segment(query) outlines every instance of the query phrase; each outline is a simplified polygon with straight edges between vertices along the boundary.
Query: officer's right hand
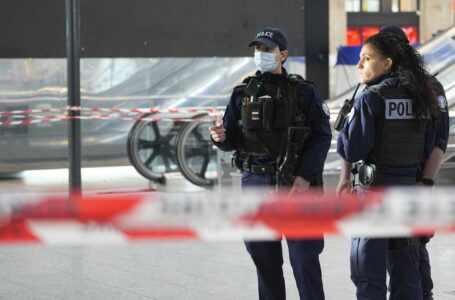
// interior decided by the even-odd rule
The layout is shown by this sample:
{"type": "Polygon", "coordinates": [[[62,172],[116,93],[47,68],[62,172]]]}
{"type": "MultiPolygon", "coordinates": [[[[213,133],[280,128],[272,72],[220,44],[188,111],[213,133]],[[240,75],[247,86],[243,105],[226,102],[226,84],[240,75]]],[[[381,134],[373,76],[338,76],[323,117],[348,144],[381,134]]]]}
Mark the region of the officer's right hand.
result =
{"type": "Polygon", "coordinates": [[[209,129],[211,136],[215,142],[222,142],[226,139],[225,130],[224,126],[222,125],[215,125],[217,126],[213,126],[209,127],[209,129]]]}

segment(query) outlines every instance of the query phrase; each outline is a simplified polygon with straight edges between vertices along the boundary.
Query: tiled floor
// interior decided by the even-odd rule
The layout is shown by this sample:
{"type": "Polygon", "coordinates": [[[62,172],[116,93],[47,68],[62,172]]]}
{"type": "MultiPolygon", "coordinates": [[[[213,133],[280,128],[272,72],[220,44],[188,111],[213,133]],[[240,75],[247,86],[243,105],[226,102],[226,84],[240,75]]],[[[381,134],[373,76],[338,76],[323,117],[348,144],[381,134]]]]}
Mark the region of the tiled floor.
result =
{"type": "MultiPolygon", "coordinates": [[[[31,246],[12,245],[0,247],[0,299],[178,299],[257,299],[256,278],[254,266],[241,241],[204,243],[200,242],[163,241],[161,242],[143,242],[125,245],[69,247],[31,246]]],[[[330,236],[326,238],[325,249],[321,257],[325,289],[326,299],[343,300],[355,299],[355,289],[349,278],[349,242],[347,238],[330,236]]],[[[437,235],[429,245],[435,283],[435,300],[455,299],[455,235],[437,235]]],[[[115,169],[88,169],[83,172],[84,190],[118,190],[146,188],[148,184],[131,168],[117,168],[115,169]],[[112,174],[107,177],[99,174],[112,174]]],[[[51,171],[46,173],[46,184],[42,179],[42,173],[29,172],[18,180],[0,182],[1,189],[14,189],[26,187],[36,190],[59,189],[67,184],[66,171],[51,171]]],[[[287,287],[288,299],[299,299],[287,255],[285,255],[284,271],[287,287]]],[[[196,190],[200,188],[186,184],[178,175],[171,178],[167,189],[196,190]]],[[[330,185],[334,180],[330,177],[327,181],[330,185]]]]}

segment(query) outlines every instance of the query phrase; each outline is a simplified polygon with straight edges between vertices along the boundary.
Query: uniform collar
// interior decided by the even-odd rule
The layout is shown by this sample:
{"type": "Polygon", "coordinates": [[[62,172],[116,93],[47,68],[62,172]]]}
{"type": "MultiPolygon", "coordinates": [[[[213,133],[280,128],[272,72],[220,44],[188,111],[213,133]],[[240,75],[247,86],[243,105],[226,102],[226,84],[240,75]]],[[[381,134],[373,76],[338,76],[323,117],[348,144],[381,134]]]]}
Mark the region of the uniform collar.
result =
{"type": "Polygon", "coordinates": [[[261,73],[263,72],[257,71],[255,75],[258,80],[262,82],[274,83],[286,80],[288,75],[287,71],[283,66],[282,69],[282,74],[273,74],[269,72],[261,73]]]}
{"type": "Polygon", "coordinates": [[[367,86],[371,86],[376,85],[382,82],[387,79],[391,78],[395,78],[397,77],[396,74],[392,73],[388,73],[380,76],[374,80],[367,84],[365,85],[367,86]]]}

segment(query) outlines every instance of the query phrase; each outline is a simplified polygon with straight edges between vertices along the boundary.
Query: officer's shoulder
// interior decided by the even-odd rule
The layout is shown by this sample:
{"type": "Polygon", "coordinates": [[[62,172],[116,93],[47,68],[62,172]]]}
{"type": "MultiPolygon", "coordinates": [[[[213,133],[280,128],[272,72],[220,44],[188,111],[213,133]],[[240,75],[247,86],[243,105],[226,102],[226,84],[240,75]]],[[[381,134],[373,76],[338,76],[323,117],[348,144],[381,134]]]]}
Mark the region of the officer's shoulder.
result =
{"type": "Polygon", "coordinates": [[[445,93],[444,87],[443,86],[439,80],[435,77],[433,77],[432,84],[433,88],[435,91],[437,95],[444,95],[445,93]]]}
{"type": "Polygon", "coordinates": [[[310,85],[316,86],[315,83],[312,82],[304,79],[301,75],[297,74],[288,74],[287,77],[288,81],[293,84],[310,85]]]}
{"type": "Polygon", "coordinates": [[[293,84],[297,85],[299,89],[304,89],[302,90],[308,91],[317,90],[317,86],[314,82],[304,79],[301,75],[297,74],[289,74],[287,78],[290,83],[293,84]]]}
{"type": "Polygon", "coordinates": [[[254,76],[250,76],[248,77],[247,77],[239,84],[233,88],[233,94],[243,93],[248,83],[254,76]]]}
{"type": "Polygon", "coordinates": [[[366,89],[364,94],[363,92],[364,98],[363,96],[364,99],[377,98],[381,98],[386,90],[391,88],[382,84],[374,84],[376,85],[368,86],[366,89]]]}
{"type": "Polygon", "coordinates": [[[236,93],[243,92],[246,87],[251,80],[251,79],[255,78],[254,74],[253,76],[248,76],[243,79],[242,83],[234,87],[233,92],[234,93],[236,93]]]}

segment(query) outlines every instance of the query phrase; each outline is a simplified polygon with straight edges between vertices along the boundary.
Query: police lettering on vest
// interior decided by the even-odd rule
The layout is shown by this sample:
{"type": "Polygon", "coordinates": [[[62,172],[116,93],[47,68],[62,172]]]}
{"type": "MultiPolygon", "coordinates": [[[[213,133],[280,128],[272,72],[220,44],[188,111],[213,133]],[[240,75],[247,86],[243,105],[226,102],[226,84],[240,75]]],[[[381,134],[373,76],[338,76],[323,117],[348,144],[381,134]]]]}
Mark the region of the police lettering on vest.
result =
{"type": "Polygon", "coordinates": [[[413,113],[412,99],[386,99],[385,102],[386,109],[385,110],[385,119],[414,119],[415,117],[413,113]]]}

